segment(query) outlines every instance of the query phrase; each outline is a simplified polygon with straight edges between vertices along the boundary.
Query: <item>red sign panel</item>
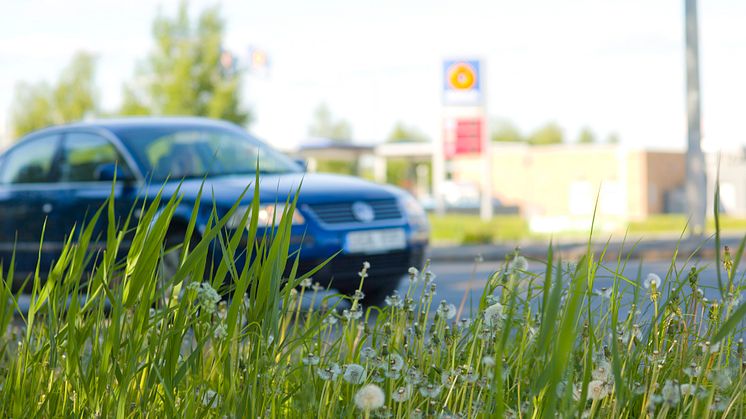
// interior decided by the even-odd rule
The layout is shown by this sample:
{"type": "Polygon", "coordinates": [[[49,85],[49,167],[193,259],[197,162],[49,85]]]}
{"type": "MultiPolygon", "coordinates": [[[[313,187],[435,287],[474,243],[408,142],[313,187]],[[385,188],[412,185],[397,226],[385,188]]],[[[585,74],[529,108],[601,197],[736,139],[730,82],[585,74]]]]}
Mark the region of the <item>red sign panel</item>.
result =
{"type": "Polygon", "coordinates": [[[446,122],[444,149],[446,159],[457,155],[466,154],[479,154],[482,150],[482,120],[478,118],[464,118],[446,122]]]}

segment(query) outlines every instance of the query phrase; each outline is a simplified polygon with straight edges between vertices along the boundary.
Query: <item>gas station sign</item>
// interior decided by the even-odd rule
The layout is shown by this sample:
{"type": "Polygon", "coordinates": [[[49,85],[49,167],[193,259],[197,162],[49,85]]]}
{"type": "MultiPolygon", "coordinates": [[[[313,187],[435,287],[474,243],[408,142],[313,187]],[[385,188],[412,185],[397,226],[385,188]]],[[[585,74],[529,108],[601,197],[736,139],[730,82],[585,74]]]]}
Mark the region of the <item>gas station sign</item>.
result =
{"type": "Polygon", "coordinates": [[[480,75],[480,62],[477,60],[444,60],[444,75],[443,97],[445,105],[480,105],[482,101],[482,89],[480,75]]]}

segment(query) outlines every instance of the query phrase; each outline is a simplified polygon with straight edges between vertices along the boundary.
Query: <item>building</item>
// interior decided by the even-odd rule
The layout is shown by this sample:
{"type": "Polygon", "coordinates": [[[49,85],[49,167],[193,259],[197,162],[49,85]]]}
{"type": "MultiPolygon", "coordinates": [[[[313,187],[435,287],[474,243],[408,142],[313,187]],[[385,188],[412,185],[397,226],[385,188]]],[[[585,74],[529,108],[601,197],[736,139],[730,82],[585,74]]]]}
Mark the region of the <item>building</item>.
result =
{"type": "MultiPolygon", "coordinates": [[[[683,152],[652,151],[626,148],[619,145],[575,145],[530,146],[525,144],[495,143],[492,147],[492,193],[505,205],[516,205],[529,221],[532,230],[542,232],[588,230],[595,214],[596,225],[606,230],[621,228],[630,220],[642,219],[650,215],[671,212],[684,212],[682,193],[685,175],[685,157],[683,152]]],[[[451,161],[450,173],[454,181],[478,184],[482,174],[478,155],[462,155],[451,161]]]]}

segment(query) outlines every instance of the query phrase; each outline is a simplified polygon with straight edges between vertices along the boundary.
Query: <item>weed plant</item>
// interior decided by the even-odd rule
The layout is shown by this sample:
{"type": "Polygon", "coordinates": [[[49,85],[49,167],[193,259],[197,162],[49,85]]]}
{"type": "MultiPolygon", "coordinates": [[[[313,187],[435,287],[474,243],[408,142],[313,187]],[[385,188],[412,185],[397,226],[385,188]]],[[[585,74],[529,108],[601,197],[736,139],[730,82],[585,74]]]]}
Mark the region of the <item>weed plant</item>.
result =
{"type": "MultiPolygon", "coordinates": [[[[23,314],[12,291],[13,263],[3,270],[0,293],[0,416],[5,417],[249,417],[253,418],[356,417],[527,417],[745,417],[744,350],[740,326],[746,310],[739,302],[743,286],[738,267],[745,243],[734,253],[717,253],[724,273],[716,290],[702,291],[698,267],[679,268],[675,256],[667,273],[639,272],[635,279],[623,276],[628,261],[620,254],[615,263],[603,264],[604,255],[590,253],[571,263],[560,260],[549,246],[542,274],[533,273],[518,252],[488,278],[478,301],[457,305],[437,298],[436,275],[427,266],[410,268],[404,291],[387,297],[385,307],[368,307],[361,291],[340,300],[327,298],[311,273],[284,275],[286,263],[297,267],[297,254],[289,254],[291,201],[269,237],[258,234],[256,205],[248,214],[236,214],[237,205],[223,218],[214,217],[199,241],[190,244],[195,221],[188,228],[183,246],[164,250],[163,244],[178,197],[162,203],[159,197],[145,206],[138,224],[114,223],[113,201],[100,210],[80,232],[72,232],[61,256],[43,282],[38,272],[31,278],[29,311],[23,314]],[[167,251],[181,252],[181,266],[174,276],[165,278],[159,262],[167,251]],[[91,247],[94,224],[106,218],[105,249],[91,247]],[[600,274],[613,276],[612,287],[601,290],[593,283],[600,274]],[[227,233],[225,225],[231,217],[241,219],[238,231],[227,233]],[[132,245],[126,254],[119,254],[124,238],[132,236],[132,245]],[[233,298],[220,298],[226,289],[233,298]]],[[[360,267],[361,284],[368,279],[369,265],[360,267]]]]}

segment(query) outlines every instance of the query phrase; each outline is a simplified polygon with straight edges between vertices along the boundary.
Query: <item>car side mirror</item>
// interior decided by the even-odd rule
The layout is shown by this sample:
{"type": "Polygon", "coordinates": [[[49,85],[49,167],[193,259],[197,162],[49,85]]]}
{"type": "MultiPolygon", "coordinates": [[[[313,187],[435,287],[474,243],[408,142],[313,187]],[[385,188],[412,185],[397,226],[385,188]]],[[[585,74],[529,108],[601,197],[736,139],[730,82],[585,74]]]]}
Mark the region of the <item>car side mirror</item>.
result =
{"type": "Polygon", "coordinates": [[[95,168],[95,179],[99,181],[106,181],[110,182],[115,179],[122,182],[129,183],[133,182],[135,178],[130,171],[125,168],[120,167],[113,163],[104,163],[95,168]]]}
{"type": "Polygon", "coordinates": [[[305,159],[301,158],[297,158],[293,161],[297,164],[302,168],[304,172],[307,172],[308,170],[308,161],[305,159]]]}

